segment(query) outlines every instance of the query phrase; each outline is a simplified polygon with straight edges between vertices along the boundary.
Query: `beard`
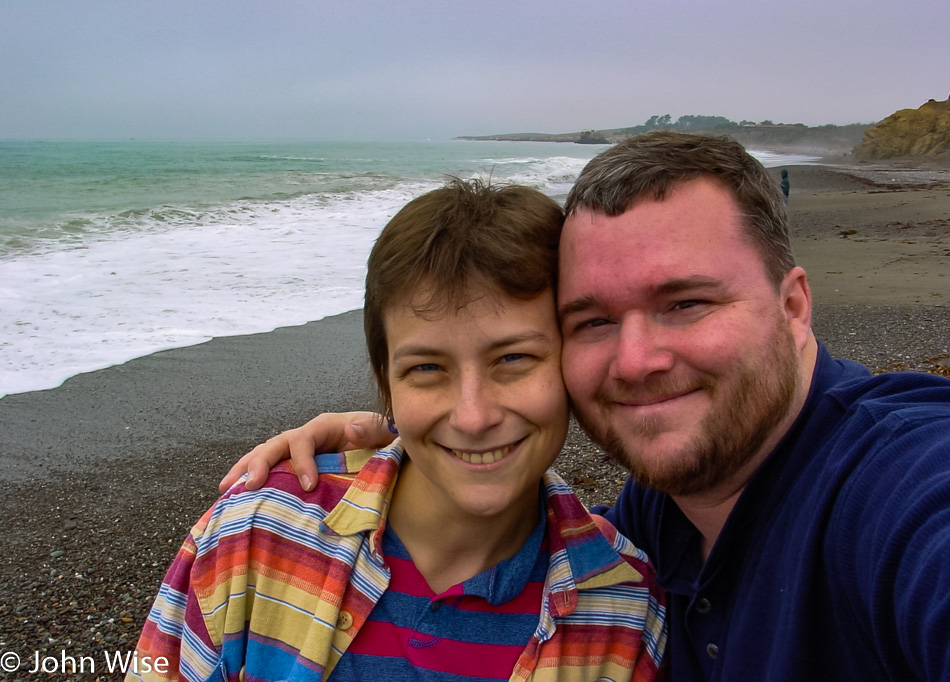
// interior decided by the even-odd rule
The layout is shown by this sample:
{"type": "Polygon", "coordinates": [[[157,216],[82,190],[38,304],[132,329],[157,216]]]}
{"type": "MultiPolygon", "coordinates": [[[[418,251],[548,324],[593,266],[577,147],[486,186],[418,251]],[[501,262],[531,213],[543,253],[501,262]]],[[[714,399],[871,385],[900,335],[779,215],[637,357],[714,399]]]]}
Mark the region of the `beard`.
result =
{"type": "MultiPolygon", "coordinates": [[[[709,393],[711,409],[698,425],[697,433],[688,443],[674,451],[648,457],[636,447],[636,439],[646,443],[666,433],[661,420],[643,419],[634,424],[624,424],[624,435],[610,425],[609,414],[612,406],[619,396],[600,390],[595,397],[597,405],[596,414],[584,414],[574,406],[578,422],[591,439],[619,464],[627,469],[637,483],[672,496],[687,496],[711,491],[734,476],[755,456],[774,430],[788,414],[800,377],[798,353],[790,331],[783,321],[778,321],[767,351],[741,365],[724,378],[717,381],[703,377],[693,386],[709,393]]],[[[672,393],[680,387],[661,382],[644,388],[657,394],[672,393]]]]}

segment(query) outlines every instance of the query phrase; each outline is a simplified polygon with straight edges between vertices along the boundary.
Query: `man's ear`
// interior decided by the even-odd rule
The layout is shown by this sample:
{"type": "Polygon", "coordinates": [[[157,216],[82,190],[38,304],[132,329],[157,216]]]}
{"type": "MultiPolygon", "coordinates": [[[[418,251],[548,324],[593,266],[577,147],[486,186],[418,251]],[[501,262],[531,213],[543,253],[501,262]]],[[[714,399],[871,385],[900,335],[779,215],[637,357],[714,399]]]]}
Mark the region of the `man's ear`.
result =
{"type": "Polygon", "coordinates": [[[800,351],[804,348],[810,336],[811,328],[812,299],[806,273],[803,268],[796,266],[787,273],[780,286],[780,298],[785,316],[788,322],[790,330],[800,351]]]}

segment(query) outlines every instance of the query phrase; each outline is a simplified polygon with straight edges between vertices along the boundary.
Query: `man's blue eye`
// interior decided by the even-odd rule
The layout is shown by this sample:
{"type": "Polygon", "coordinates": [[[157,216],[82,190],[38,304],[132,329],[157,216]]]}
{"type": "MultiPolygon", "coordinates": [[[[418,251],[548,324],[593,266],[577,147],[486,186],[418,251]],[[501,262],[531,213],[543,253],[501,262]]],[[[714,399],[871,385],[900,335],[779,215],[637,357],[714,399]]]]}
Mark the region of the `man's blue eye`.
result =
{"type": "Polygon", "coordinates": [[[418,371],[427,372],[437,371],[440,367],[436,364],[432,363],[425,363],[413,367],[413,369],[418,371]]]}
{"type": "Polygon", "coordinates": [[[525,357],[525,354],[521,353],[513,353],[504,355],[501,359],[502,362],[513,362],[521,359],[525,357]]]}

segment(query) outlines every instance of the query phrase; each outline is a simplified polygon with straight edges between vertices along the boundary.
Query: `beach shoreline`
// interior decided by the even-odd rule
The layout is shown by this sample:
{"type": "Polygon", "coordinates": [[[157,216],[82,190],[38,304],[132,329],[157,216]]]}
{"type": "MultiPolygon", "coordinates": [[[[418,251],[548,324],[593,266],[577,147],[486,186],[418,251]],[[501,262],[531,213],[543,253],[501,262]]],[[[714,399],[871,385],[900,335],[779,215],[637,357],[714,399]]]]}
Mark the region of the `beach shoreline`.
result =
{"type": "MultiPolygon", "coordinates": [[[[118,366],[73,377],[55,389],[6,396],[0,400],[0,516],[8,529],[0,538],[0,650],[13,650],[25,661],[39,655],[93,656],[133,648],[164,571],[193,523],[216,497],[216,482],[248,447],[321,411],[369,408],[376,402],[363,347],[361,313],[357,310],[296,327],[287,327],[263,334],[218,338],[199,345],[153,354],[118,366]]],[[[844,157],[788,168],[792,187],[788,211],[797,258],[808,272],[814,296],[816,332],[834,354],[863,362],[875,370],[905,369],[942,372],[950,360],[950,163],[855,164],[844,157]]],[[[588,504],[611,502],[625,476],[574,428],[567,447],[555,467],[588,504]]]]}

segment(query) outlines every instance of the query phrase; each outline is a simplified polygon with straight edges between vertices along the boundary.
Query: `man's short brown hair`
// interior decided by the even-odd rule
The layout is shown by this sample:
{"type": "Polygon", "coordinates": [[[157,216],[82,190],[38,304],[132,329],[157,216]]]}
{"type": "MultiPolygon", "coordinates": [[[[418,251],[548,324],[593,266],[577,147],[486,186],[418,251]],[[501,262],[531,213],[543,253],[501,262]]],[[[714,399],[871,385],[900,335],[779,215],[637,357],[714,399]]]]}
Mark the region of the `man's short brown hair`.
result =
{"type": "Polygon", "coordinates": [[[730,191],[746,221],[747,233],[761,255],[770,281],[777,287],[795,263],[790,244],[784,199],[777,182],[769,176],[763,166],[738,143],[726,137],[670,131],[655,131],[627,139],[602,152],[589,162],[568,195],[565,210],[570,215],[580,209],[603,212],[610,216],[622,215],[640,200],[662,201],[673,188],[684,182],[702,177],[713,177],[730,191]]]}
{"type": "Polygon", "coordinates": [[[549,290],[556,291],[558,243],[563,222],[563,212],[557,202],[535,189],[514,185],[492,185],[473,180],[452,179],[447,185],[412,200],[397,213],[382,230],[370,254],[365,289],[364,328],[369,355],[385,411],[391,413],[391,396],[388,378],[388,352],[384,324],[384,313],[395,305],[413,304],[416,313],[437,315],[462,308],[475,297],[502,293],[518,299],[529,300],[549,290]]]}

